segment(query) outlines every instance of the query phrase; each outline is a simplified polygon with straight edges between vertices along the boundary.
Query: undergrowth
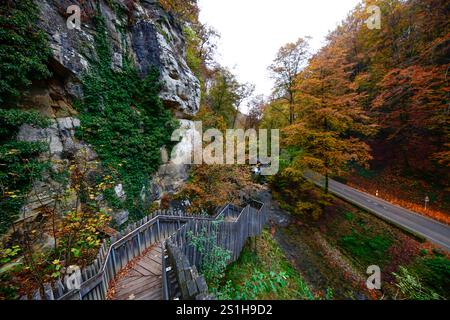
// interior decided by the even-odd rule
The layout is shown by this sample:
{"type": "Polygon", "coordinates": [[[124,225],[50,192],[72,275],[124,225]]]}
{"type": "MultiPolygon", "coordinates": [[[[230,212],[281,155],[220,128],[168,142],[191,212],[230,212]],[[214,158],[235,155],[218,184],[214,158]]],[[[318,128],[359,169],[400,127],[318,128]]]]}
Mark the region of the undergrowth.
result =
{"type": "Polygon", "coordinates": [[[273,300],[313,300],[315,298],[300,274],[295,270],[291,264],[286,258],[269,231],[265,230],[260,237],[257,238],[255,247],[254,240],[249,240],[238,261],[229,266],[221,289],[222,294],[221,299],[234,299],[239,300],[243,299],[260,300],[268,299],[273,300]]]}

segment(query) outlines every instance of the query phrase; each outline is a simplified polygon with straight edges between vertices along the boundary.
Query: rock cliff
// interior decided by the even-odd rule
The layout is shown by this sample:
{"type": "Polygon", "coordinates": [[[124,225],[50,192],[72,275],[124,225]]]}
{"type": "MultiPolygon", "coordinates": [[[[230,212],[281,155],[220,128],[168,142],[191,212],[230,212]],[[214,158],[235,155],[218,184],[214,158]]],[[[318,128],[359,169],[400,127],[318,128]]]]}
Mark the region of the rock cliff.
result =
{"type": "MultiPolygon", "coordinates": [[[[106,24],[108,40],[112,48],[112,68],[117,71],[121,70],[125,59],[132,61],[142,77],[146,76],[153,66],[159,70],[162,86],[160,97],[166,108],[171,109],[178,119],[188,118],[198,113],[200,102],[200,83],[186,63],[186,47],[183,31],[183,24],[171,14],[163,10],[158,1],[152,0],[133,1],[123,0],[96,1],[70,0],[41,0],[35,1],[40,11],[39,25],[46,33],[53,53],[49,63],[53,75],[51,79],[34,84],[24,100],[22,107],[36,109],[51,119],[52,125],[44,130],[25,125],[21,127],[18,139],[24,141],[46,141],[49,146],[49,157],[62,163],[81,150],[87,150],[90,162],[98,160],[95,151],[87,144],[75,138],[75,131],[81,125],[73,104],[75,100],[83,98],[82,81],[83,74],[91,68],[93,62],[97,60],[95,46],[96,31],[94,18],[100,13],[106,24]],[[68,29],[67,21],[71,13],[66,9],[74,4],[81,9],[81,29],[68,29]]],[[[151,202],[160,199],[163,194],[175,192],[188,176],[186,166],[165,161],[148,186],[142,186],[142,198],[151,202]]],[[[53,181],[44,177],[30,194],[20,219],[32,217],[38,213],[41,207],[52,205],[53,181]]],[[[125,223],[128,217],[127,211],[121,210],[112,214],[119,225],[125,223]]],[[[190,148],[182,144],[190,143],[183,140],[177,147],[183,149],[190,148]]],[[[189,121],[183,120],[184,125],[189,126],[189,121]]]]}
{"type": "MultiPolygon", "coordinates": [[[[112,68],[121,70],[125,57],[130,58],[144,77],[153,65],[159,69],[163,86],[161,97],[167,107],[178,111],[180,115],[193,115],[199,110],[200,96],[200,86],[199,81],[186,64],[186,50],[182,24],[171,15],[163,10],[156,0],[130,1],[119,0],[101,1],[68,1],[45,0],[36,2],[40,10],[40,25],[47,33],[53,53],[52,62],[53,71],[62,81],[63,89],[59,93],[65,93],[70,97],[82,97],[82,92],[79,84],[82,73],[90,68],[90,61],[95,61],[95,32],[94,16],[99,12],[105,20],[109,38],[113,51],[112,68]],[[81,10],[81,23],[80,30],[76,29],[69,30],[67,23],[69,16],[66,9],[72,5],[77,5],[81,10]]],[[[56,100],[56,106],[60,109],[60,105],[56,100]]]]}

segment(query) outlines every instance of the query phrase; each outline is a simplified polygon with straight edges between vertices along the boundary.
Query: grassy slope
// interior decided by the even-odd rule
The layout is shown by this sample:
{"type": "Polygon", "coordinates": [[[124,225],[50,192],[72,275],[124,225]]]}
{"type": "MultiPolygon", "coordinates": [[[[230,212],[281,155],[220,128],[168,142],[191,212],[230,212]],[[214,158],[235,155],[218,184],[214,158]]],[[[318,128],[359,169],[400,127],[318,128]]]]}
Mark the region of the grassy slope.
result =
{"type": "Polygon", "coordinates": [[[378,219],[372,215],[339,201],[333,215],[324,218],[321,224],[326,226],[324,230],[327,240],[337,247],[348,257],[352,260],[357,268],[363,273],[369,265],[377,265],[381,268],[386,289],[384,293],[394,298],[397,294],[396,280],[392,273],[398,271],[401,265],[414,272],[422,282],[445,297],[449,297],[448,280],[445,280],[450,270],[450,261],[437,249],[428,243],[420,243],[415,239],[396,228],[378,219]]]}
{"type": "Polygon", "coordinates": [[[286,258],[283,252],[267,229],[261,236],[256,239],[256,251],[254,239],[250,240],[244,249],[238,261],[229,266],[226,273],[226,281],[229,281],[233,291],[240,293],[246,292],[246,295],[258,300],[292,300],[296,299],[301,300],[310,299],[314,299],[314,297],[300,274],[294,268],[286,258]],[[267,276],[271,274],[283,274],[286,279],[286,284],[282,285],[275,285],[276,289],[273,289],[268,279],[257,280],[258,274],[267,276]],[[262,290],[255,289],[255,287],[262,287],[262,290]]]}
{"type": "MultiPolygon", "coordinates": [[[[418,276],[422,283],[448,298],[449,292],[450,260],[428,243],[420,243],[415,239],[383,221],[340,200],[336,199],[332,207],[327,208],[321,219],[316,222],[312,222],[303,217],[297,217],[298,224],[290,227],[284,232],[289,238],[290,243],[306,243],[316,255],[324,258],[321,263],[328,265],[328,273],[336,273],[332,275],[324,275],[329,279],[336,279],[331,288],[335,291],[341,291],[345,286],[345,293],[338,298],[354,299],[357,293],[361,293],[370,298],[399,298],[403,298],[396,286],[396,280],[392,273],[397,272],[400,266],[404,266],[418,276]],[[383,291],[380,293],[368,292],[362,280],[367,278],[366,271],[369,265],[379,265],[382,271],[383,291]],[[340,279],[339,273],[346,275],[345,284],[340,279]]],[[[320,290],[324,290],[323,286],[320,290]]]]}

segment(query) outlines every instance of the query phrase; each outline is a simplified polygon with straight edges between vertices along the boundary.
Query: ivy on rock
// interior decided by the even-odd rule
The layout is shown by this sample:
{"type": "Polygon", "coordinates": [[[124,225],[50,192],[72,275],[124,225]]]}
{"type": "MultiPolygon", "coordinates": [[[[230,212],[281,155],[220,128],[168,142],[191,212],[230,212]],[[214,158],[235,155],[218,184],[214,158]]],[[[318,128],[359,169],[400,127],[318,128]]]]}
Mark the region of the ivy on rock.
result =
{"type": "Polygon", "coordinates": [[[171,134],[177,125],[170,111],[164,108],[159,96],[160,89],[159,74],[155,68],[146,76],[142,78],[133,64],[125,57],[122,70],[118,71],[112,69],[112,55],[104,20],[97,16],[96,23],[97,28],[96,43],[97,61],[92,61],[90,71],[84,75],[83,80],[84,99],[79,103],[81,127],[77,134],[80,139],[92,145],[99,157],[107,174],[113,177],[117,184],[123,184],[127,198],[123,204],[117,199],[113,190],[106,190],[105,195],[110,204],[117,209],[129,209],[133,221],[145,215],[142,201],[140,196],[143,186],[147,185],[152,174],[154,174],[161,164],[160,153],[161,146],[170,145],[171,134]]]}
{"type": "Polygon", "coordinates": [[[0,235],[6,233],[16,219],[31,187],[33,181],[40,178],[48,163],[39,161],[37,156],[48,149],[45,143],[34,142],[16,141],[16,136],[22,124],[27,124],[44,127],[50,123],[36,112],[17,110],[18,103],[33,81],[48,78],[51,74],[47,67],[47,62],[50,56],[51,52],[47,42],[45,33],[37,27],[38,9],[32,0],[22,0],[20,1],[0,1],[0,141],[0,235]]]}
{"type": "Polygon", "coordinates": [[[31,124],[37,126],[44,127],[48,125],[48,121],[35,112],[27,112],[14,109],[8,110],[0,109],[0,216],[0,234],[4,234],[10,227],[12,223],[17,217],[25,201],[27,194],[31,188],[33,181],[39,179],[42,173],[49,166],[48,162],[42,162],[38,160],[38,156],[49,149],[46,143],[38,142],[16,141],[15,137],[21,125],[26,124],[31,124]]]}

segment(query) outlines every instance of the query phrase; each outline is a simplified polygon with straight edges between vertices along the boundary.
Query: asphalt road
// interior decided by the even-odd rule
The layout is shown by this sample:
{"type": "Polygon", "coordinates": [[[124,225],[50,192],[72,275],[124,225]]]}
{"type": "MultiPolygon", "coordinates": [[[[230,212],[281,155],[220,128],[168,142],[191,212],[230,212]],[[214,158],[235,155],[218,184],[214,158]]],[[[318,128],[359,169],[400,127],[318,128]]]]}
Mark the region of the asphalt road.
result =
{"type": "MultiPolygon", "coordinates": [[[[402,227],[412,232],[424,237],[433,243],[441,246],[450,252],[450,226],[443,224],[432,219],[425,217],[407,209],[398,206],[366,193],[362,192],[336,181],[330,179],[329,184],[329,192],[349,202],[361,207],[378,216],[402,227]]],[[[304,174],[306,178],[313,182],[317,185],[323,187],[325,183],[325,178],[315,173],[309,172],[304,174]]]]}

